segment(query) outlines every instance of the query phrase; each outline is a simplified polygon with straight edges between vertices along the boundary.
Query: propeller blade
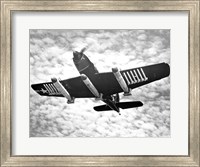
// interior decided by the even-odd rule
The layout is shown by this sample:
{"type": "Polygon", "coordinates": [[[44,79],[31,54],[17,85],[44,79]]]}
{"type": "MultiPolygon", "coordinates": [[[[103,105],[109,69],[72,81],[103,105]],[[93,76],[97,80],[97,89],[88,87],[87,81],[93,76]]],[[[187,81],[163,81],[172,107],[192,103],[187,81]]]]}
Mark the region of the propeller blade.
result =
{"type": "Polygon", "coordinates": [[[86,52],[84,51],[88,48],[86,47],[85,47],[81,49],[80,53],[86,52]]]}

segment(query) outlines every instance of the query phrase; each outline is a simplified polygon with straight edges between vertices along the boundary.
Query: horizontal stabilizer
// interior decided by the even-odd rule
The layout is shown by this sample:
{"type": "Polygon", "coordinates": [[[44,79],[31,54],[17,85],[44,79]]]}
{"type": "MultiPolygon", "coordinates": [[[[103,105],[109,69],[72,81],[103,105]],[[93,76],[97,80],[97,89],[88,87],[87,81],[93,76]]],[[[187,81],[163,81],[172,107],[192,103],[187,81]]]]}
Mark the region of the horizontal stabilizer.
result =
{"type": "MultiPolygon", "coordinates": [[[[125,109],[139,107],[143,106],[143,103],[140,101],[133,101],[129,102],[124,102],[116,103],[116,106],[119,108],[125,109]]],[[[98,106],[94,107],[94,110],[97,111],[106,111],[113,110],[107,105],[100,105],[102,106],[98,106]]]]}

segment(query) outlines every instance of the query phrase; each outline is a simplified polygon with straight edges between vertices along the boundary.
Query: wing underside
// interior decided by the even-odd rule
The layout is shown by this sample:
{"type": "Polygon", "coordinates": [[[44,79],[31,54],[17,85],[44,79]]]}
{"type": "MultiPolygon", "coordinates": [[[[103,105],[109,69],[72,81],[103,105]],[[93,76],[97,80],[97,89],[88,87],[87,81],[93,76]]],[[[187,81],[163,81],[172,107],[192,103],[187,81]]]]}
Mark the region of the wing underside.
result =
{"type": "MultiPolygon", "coordinates": [[[[85,85],[82,80],[81,77],[76,77],[74,78],[73,78],[65,80],[61,80],[60,82],[66,90],[70,95],[71,97],[80,98],[87,98],[94,97],[94,96],[85,85]]],[[[36,92],[42,96],[48,96],[61,97],[65,97],[59,91],[56,87],[53,82],[45,82],[47,83],[33,84],[31,86],[36,92]]]]}
{"type": "Polygon", "coordinates": [[[156,81],[166,77],[169,76],[170,72],[170,68],[168,64],[164,63],[159,63],[161,64],[158,64],[147,66],[125,70],[121,71],[121,73],[125,81],[129,88],[133,89],[140,86],[156,81]]]}
{"type": "MultiPolygon", "coordinates": [[[[136,68],[120,71],[121,74],[128,88],[133,89],[161,79],[166,77],[169,76],[170,70],[169,65],[165,63],[161,63],[159,64],[153,65],[136,68]]],[[[112,72],[107,72],[109,73],[102,73],[96,74],[96,77],[94,81],[94,82],[99,91],[105,95],[109,95],[117,93],[123,92],[123,91],[120,85],[112,72]]]]}
{"type": "MultiPolygon", "coordinates": [[[[133,89],[152,82],[163,78],[169,76],[170,70],[169,65],[165,63],[161,63],[159,64],[153,65],[136,68],[120,71],[121,75],[123,78],[128,88],[133,89]]],[[[94,86],[98,91],[98,92],[103,94],[105,96],[104,97],[112,95],[118,93],[123,92],[123,91],[120,85],[112,72],[109,72],[105,73],[99,73],[94,75],[94,77],[90,78],[91,81],[94,86]]],[[[72,96],[70,97],[79,98],[91,98],[95,97],[84,83],[81,78],[81,76],[65,80],[61,80],[60,82],[66,90],[72,96]]],[[[53,82],[45,82],[47,83],[34,84],[30,86],[39,94],[43,96],[49,96],[64,97],[59,91],[56,87],[53,82]]]]}

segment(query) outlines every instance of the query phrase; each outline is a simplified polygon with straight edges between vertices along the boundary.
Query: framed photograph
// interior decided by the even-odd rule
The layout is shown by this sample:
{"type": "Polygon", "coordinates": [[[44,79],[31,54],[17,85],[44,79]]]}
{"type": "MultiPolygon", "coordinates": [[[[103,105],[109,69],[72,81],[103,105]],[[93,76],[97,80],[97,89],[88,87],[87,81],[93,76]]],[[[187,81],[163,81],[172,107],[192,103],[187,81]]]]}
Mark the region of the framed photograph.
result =
{"type": "Polygon", "coordinates": [[[102,1],[8,1],[1,1],[1,124],[1,166],[199,166],[199,47],[199,1],[192,0],[188,1],[102,1]]]}

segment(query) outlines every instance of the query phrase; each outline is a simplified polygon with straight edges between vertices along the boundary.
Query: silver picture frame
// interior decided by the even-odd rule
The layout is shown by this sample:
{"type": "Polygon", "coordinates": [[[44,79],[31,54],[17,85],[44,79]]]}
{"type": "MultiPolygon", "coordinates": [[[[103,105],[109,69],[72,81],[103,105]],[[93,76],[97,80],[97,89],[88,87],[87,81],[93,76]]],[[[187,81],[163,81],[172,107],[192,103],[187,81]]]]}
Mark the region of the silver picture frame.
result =
{"type": "Polygon", "coordinates": [[[0,149],[1,155],[1,166],[122,166],[191,166],[199,166],[199,150],[200,152],[199,145],[200,141],[199,134],[199,79],[200,70],[199,65],[199,13],[199,0],[192,0],[188,1],[182,0],[173,0],[169,1],[161,0],[149,0],[151,1],[135,0],[125,1],[119,0],[117,1],[113,0],[97,1],[93,0],[87,1],[84,0],[80,1],[73,0],[65,1],[19,1],[1,0],[1,61],[0,70],[1,74],[0,79],[0,86],[1,98],[0,102],[1,106],[1,134],[0,141],[1,145],[0,149]],[[51,11],[57,12],[62,11],[123,11],[136,12],[140,11],[144,12],[173,11],[185,11],[189,12],[189,34],[188,38],[189,44],[189,55],[188,59],[189,65],[189,79],[188,77],[189,85],[189,100],[188,119],[189,125],[188,134],[189,144],[188,142],[189,155],[185,156],[168,156],[158,155],[154,156],[148,155],[140,156],[142,155],[133,156],[129,155],[105,156],[100,155],[90,156],[72,156],[74,155],[67,156],[63,155],[57,156],[12,156],[12,106],[11,108],[12,100],[12,70],[12,66],[11,62],[12,58],[12,27],[11,17],[13,11],[38,11],[42,12],[51,11]]]}

